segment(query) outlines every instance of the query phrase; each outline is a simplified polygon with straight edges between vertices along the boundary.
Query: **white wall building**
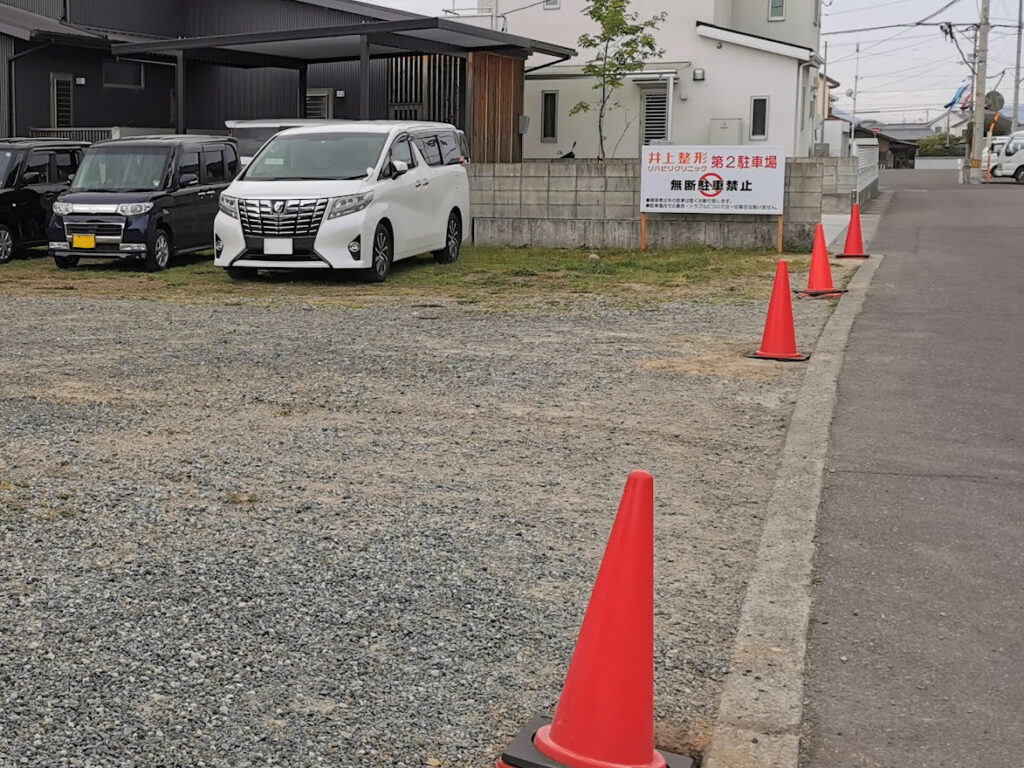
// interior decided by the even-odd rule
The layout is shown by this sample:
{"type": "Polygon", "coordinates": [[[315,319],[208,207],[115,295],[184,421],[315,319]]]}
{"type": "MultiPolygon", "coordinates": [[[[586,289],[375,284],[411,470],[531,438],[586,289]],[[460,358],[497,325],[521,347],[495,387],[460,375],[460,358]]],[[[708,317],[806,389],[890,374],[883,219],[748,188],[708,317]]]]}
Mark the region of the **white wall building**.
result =
{"type": "MultiPolygon", "coordinates": [[[[820,79],[818,49],[821,0],[643,0],[632,0],[631,9],[643,19],[668,11],[655,37],[664,53],[659,61],[651,61],[614,95],[605,128],[606,153],[610,157],[637,157],[643,143],[706,144],[785,144],[789,155],[810,156],[822,118],[816,106],[820,79]]],[[[524,143],[524,158],[554,158],[569,150],[575,142],[577,157],[597,157],[599,148],[594,81],[580,71],[592,53],[581,49],[574,60],[526,74],[525,110],[530,120],[524,143]],[[593,103],[592,111],[570,116],[573,106],[582,101],[593,103]]],[[[598,28],[582,14],[587,0],[542,0],[524,9],[524,0],[479,0],[477,24],[493,24],[509,33],[578,48],[579,35],[598,28]]]]}

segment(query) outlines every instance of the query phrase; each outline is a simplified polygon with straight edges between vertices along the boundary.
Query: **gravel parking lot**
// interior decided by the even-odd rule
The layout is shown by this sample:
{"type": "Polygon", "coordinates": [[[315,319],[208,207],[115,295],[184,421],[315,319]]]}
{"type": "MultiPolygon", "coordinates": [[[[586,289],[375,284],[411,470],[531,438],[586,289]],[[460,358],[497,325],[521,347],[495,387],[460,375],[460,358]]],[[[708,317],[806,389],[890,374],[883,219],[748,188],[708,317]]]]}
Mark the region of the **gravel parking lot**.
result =
{"type": "MultiPolygon", "coordinates": [[[[486,768],[529,717],[554,706],[626,475],[637,466],[652,471],[657,481],[657,708],[659,744],[691,753],[701,750],[728,660],[745,581],[802,367],[742,359],[760,338],[764,304],[675,302],[640,309],[584,299],[558,311],[517,313],[435,303],[316,310],[86,299],[0,297],[0,586],[0,766],[439,766],[486,768]]],[[[801,346],[811,347],[829,311],[826,302],[802,302],[797,307],[801,346]]]]}

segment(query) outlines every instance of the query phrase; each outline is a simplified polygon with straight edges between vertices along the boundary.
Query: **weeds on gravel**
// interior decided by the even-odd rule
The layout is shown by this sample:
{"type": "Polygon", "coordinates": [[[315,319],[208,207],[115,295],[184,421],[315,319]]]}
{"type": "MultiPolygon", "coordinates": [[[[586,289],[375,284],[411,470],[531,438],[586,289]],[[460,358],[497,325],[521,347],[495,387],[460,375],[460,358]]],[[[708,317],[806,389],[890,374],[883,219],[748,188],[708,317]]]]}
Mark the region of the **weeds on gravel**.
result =
{"type": "MultiPolygon", "coordinates": [[[[701,246],[643,252],[629,249],[589,250],[573,249],[482,247],[466,247],[457,263],[440,267],[428,256],[395,263],[389,280],[383,285],[366,284],[355,273],[264,272],[258,280],[235,283],[205,254],[182,260],[164,272],[148,274],[127,262],[86,262],[73,270],[58,270],[48,258],[19,259],[0,268],[0,295],[74,295],[80,297],[149,299],[202,304],[299,304],[309,307],[342,306],[358,308],[396,302],[433,300],[509,308],[529,305],[534,300],[543,304],[583,295],[645,303],[684,298],[708,300],[763,298],[767,293],[778,257],[774,252],[719,249],[701,246]]],[[[789,257],[796,273],[808,267],[808,257],[789,257]]]]}

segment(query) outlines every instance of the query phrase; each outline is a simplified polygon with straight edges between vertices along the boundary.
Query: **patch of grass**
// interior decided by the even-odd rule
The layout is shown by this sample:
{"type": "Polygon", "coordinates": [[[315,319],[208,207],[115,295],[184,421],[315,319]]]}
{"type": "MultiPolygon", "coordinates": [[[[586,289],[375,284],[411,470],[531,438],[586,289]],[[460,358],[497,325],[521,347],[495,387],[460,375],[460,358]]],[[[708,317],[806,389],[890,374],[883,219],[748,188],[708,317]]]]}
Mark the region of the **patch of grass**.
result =
{"type": "MultiPolygon", "coordinates": [[[[542,304],[573,296],[590,295],[636,302],[653,302],[686,297],[710,300],[760,297],[766,295],[778,256],[770,251],[742,251],[698,246],[643,252],[633,249],[609,249],[595,252],[581,249],[466,247],[457,264],[439,266],[426,256],[395,263],[390,279],[383,285],[364,283],[356,273],[265,272],[256,280],[234,283],[207,253],[181,261],[164,272],[147,274],[136,264],[124,262],[84,262],[76,269],[60,270],[47,257],[17,260],[0,268],[0,295],[58,295],[73,290],[76,296],[145,299],[202,304],[244,304],[366,307],[405,301],[453,301],[460,304],[491,305],[509,308],[537,301],[542,304]]],[[[807,269],[808,257],[790,258],[793,271],[807,269]]]]}

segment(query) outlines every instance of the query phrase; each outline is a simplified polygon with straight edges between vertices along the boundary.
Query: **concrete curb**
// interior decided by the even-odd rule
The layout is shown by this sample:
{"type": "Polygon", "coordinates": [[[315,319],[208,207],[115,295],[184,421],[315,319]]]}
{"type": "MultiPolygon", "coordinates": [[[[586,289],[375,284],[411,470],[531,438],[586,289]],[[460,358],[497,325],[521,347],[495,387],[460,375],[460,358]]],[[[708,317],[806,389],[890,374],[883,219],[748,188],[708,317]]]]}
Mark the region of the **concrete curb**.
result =
{"type": "Polygon", "coordinates": [[[724,687],[710,747],[704,757],[703,768],[798,768],[803,708],[803,679],[807,633],[811,604],[811,583],[817,513],[821,500],[824,469],[839,377],[851,329],[863,306],[869,285],[884,257],[875,254],[858,269],[822,333],[811,357],[782,451],[781,464],[768,505],[765,526],[743,606],[729,676],[724,687]]]}

